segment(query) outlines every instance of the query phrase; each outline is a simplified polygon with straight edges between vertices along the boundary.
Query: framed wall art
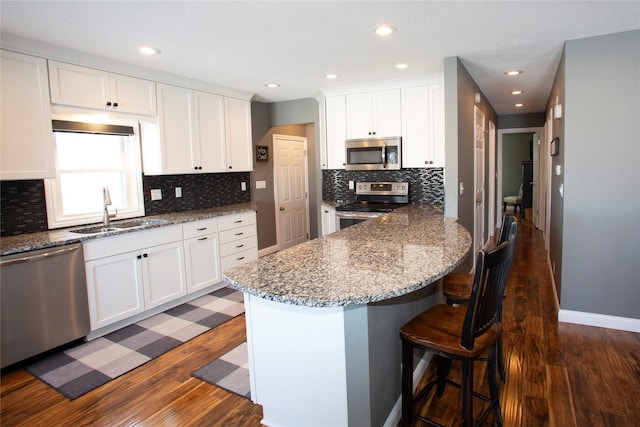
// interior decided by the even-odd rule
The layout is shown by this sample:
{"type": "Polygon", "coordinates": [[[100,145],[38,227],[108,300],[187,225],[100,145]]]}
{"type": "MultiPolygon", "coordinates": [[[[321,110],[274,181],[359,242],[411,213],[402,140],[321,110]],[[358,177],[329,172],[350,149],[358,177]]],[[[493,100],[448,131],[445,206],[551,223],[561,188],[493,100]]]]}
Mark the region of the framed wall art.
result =
{"type": "Polygon", "coordinates": [[[256,160],[259,162],[267,162],[268,160],[268,146],[256,146],[256,160]]]}

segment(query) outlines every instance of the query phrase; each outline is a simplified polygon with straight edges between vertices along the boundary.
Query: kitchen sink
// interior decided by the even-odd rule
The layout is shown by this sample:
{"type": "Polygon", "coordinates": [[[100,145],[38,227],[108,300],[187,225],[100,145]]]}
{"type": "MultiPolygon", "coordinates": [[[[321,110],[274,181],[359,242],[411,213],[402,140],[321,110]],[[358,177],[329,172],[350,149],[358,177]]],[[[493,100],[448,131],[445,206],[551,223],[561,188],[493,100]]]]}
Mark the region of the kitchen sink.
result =
{"type": "Polygon", "coordinates": [[[71,232],[81,234],[95,234],[111,232],[135,228],[143,228],[162,224],[169,221],[162,219],[138,219],[136,220],[130,220],[112,223],[108,228],[101,225],[92,226],[78,229],[70,230],[71,232]]]}

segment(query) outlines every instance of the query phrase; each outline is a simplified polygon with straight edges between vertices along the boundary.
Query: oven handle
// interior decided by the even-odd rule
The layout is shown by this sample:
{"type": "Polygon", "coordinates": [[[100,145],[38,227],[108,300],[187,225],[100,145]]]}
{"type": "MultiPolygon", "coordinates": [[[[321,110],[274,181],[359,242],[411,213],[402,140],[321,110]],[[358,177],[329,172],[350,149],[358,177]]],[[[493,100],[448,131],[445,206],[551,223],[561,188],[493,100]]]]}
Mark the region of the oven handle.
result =
{"type": "Polygon", "coordinates": [[[361,219],[369,219],[376,218],[384,214],[383,213],[377,212],[365,212],[345,211],[336,211],[336,215],[338,218],[361,219]]]}

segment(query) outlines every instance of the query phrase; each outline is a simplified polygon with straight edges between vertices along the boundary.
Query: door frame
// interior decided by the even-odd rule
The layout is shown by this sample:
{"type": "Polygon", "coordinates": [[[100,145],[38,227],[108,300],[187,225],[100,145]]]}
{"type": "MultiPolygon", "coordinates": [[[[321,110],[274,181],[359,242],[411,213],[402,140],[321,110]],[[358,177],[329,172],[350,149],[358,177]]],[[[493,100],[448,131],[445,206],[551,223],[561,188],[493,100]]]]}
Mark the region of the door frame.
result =
{"type": "Polygon", "coordinates": [[[304,185],[306,209],[306,220],[307,240],[309,240],[310,226],[309,198],[308,157],[308,142],[307,137],[303,137],[290,135],[276,134],[272,134],[273,158],[273,176],[274,184],[273,189],[276,232],[276,251],[281,250],[281,235],[279,215],[278,196],[278,183],[277,152],[277,139],[291,140],[303,142],[304,146],[304,164],[305,170],[303,175],[304,177],[304,185]]]}
{"type": "Polygon", "coordinates": [[[489,227],[487,235],[487,240],[490,240],[494,235],[496,227],[496,201],[496,189],[497,185],[496,164],[496,128],[494,123],[490,119],[488,123],[489,133],[489,169],[487,182],[488,192],[488,219],[487,223],[489,227]]]}
{"type": "Polygon", "coordinates": [[[474,236],[473,240],[474,244],[474,253],[483,248],[486,242],[484,238],[485,234],[485,223],[486,185],[486,171],[485,167],[486,157],[486,147],[487,119],[485,113],[475,105],[474,110],[474,236]],[[481,118],[482,148],[482,152],[481,157],[478,157],[478,149],[476,148],[478,144],[478,118],[481,118]],[[481,190],[481,199],[479,203],[477,198],[479,187],[478,176],[482,176],[481,190]],[[481,165],[482,170],[482,174],[478,175],[478,165],[481,165]]]}

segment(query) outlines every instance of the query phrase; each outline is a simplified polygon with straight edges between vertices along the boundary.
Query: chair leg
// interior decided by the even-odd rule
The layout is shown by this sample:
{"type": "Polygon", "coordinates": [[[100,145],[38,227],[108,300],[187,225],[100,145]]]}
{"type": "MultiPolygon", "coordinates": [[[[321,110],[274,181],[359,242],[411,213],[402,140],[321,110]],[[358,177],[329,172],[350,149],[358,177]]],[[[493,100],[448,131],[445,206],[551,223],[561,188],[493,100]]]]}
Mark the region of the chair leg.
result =
{"type": "Polygon", "coordinates": [[[447,382],[448,375],[450,371],[451,365],[451,359],[446,357],[438,356],[434,356],[438,358],[437,359],[436,369],[437,379],[437,396],[441,398],[444,393],[447,382]]]}
{"type": "Polygon", "coordinates": [[[499,399],[499,389],[496,370],[498,362],[497,360],[498,346],[498,341],[489,349],[488,366],[489,385],[491,405],[493,405],[494,419],[494,425],[498,426],[502,426],[503,423],[499,399]]]}
{"type": "Polygon", "coordinates": [[[501,335],[498,339],[497,344],[497,358],[498,370],[500,377],[503,382],[506,380],[506,374],[505,370],[503,354],[502,341],[502,337],[501,335]]]}
{"type": "Polygon", "coordinates": [[[402,406],[401,423],[402,427],[408,427],[411,423],[411,408],[413,397],[413,346],[409,342],[402,340],[402,400],[402,406]]]}
{"type": "Polygon", "coordinates": [[[462,427],[471,427],[473,423],[473,360],[469,359],[462,360],[462,381],[461,385],[462,399],[462,427]]]}

